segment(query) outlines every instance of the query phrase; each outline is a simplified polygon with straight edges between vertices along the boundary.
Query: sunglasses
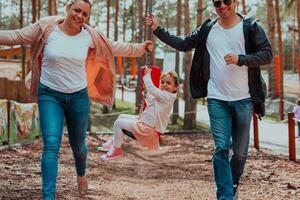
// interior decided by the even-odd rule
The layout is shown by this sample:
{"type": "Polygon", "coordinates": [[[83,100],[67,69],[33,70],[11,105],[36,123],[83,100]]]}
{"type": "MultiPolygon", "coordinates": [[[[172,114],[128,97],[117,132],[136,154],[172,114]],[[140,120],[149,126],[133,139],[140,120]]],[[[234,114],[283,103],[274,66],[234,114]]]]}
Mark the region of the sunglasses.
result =
{"type": "Polygon", "coordinates": [[[221,7],[222,3],[222,1],[223,1],[223,4],[228,6],[231,5],[232,1],[233,0],[216,0],[218,1],[214,1],[213,3],[215,8],[217,8],[221,7]]]}

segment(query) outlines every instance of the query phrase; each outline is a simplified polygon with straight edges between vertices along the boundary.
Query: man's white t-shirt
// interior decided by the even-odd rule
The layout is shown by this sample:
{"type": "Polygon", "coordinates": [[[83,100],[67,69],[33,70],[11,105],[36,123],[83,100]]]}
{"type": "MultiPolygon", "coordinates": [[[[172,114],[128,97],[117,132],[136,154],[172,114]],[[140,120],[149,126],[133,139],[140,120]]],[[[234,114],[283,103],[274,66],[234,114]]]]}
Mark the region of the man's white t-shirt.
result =
{"type": "Polygon", "coordinates": [[[212,28],[208,36],[207,43],[206,43],[208,51],[210,55],[210,78],[208,84],[208,93],[207,98],[212,98],[220,100],[229,101],[234,101],[249,98],[250,96],[248,82],[248,68],[245,66],[240,66],[233,64],[227,65],[224,59],[225,55],[230,53],[238,55],[241,54],[245,54],[245,41],[243,31],[243,23],[242,21],[230,29],[225,29],[217,22],[212,28]]]}
{"type": "Polygon", "coordinates": [[[80,90],[87,87],[86,69],[85,64],[89,47],[93,48],[93,44],[91,36],[86,29],[82,29],[81,32],[74,36],[70,36],[61,31],[57,25],[49,36],[45,44],[42,61],[40,82],[54,90],[65,93],[72,93],[80,90]]]}

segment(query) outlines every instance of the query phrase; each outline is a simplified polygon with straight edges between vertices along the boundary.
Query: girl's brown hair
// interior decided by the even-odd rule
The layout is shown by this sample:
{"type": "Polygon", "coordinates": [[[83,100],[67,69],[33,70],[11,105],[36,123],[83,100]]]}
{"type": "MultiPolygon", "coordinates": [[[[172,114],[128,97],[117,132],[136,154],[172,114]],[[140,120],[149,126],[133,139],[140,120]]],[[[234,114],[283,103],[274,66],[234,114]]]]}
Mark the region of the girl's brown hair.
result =
{"type": "Polygon", "coordinates": [[[160,78],[161,79],[166,76],[168,75],[172,77],[174,81],[175,86],[179,87],[177,86],[179,86],[179,82],[177,73],[174,71],[169,71],[164,73],[163,73],[160,78]]]}
{"type": "Polygon", "coordinates": [[[296,102],[297,105],[300,106],[300,98],[298,98],[296,102]]]}

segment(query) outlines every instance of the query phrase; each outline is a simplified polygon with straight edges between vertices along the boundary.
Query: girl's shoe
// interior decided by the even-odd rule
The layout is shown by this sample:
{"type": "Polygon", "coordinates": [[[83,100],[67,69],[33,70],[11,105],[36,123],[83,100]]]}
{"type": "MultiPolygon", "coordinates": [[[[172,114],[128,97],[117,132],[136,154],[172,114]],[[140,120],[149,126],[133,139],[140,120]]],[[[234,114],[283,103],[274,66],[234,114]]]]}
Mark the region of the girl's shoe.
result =
{"type": "Polygon", "coordinates": [[[100,156],[101,160],[104,161],[115,159],[121,157],[122,157],[122,151],[121,147],[118,148],[113,146],[105,155],[100,156]]]}
{"type": "Polygon", "coordinates": [[[113,146],[113,139],[111,139],[107,141],[97,148],[97,150],[105,152],[108,152],[113,146]]]}

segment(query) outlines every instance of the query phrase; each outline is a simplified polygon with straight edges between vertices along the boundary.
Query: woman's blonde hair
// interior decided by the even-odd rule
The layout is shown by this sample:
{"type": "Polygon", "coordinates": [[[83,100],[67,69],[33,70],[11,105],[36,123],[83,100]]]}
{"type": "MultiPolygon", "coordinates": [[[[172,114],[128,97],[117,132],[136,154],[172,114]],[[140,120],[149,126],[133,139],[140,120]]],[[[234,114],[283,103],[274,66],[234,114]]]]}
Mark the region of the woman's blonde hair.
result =
{"type": "MultiPolygon", "coordinates": [[[[67,4],[67,5],[71,6],[72,5],[77,1],[79,0],[69,0],[67,4]]],[[[89,4],[90,6],[91,8],[92,6],[92,4],[90,0],[80,0],[82,1],[89,4]]]]}

